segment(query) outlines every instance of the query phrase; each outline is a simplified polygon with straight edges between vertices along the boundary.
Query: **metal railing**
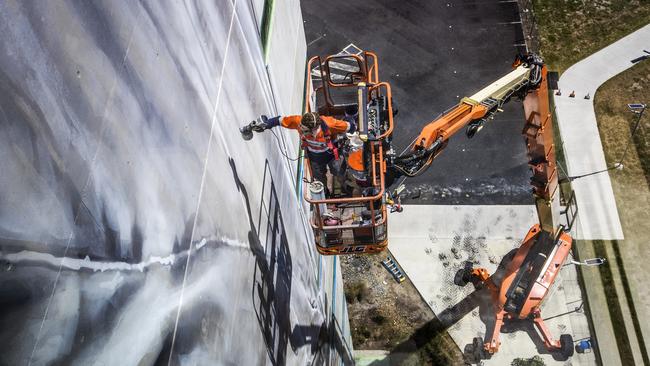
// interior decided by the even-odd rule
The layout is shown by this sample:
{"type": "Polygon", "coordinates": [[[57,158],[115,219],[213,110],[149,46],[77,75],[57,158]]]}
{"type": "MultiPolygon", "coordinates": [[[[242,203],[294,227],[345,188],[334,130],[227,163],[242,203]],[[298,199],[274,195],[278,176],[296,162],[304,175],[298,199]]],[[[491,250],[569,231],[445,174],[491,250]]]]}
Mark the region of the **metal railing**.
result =
{"type": "Polygon", "coordinates": [[[519,13],[521,22],[523,37],[525,38],[521,41],[526,45],[526,52],[539,53],[540,45],[539,34],[537,24],[537,20],[534,11],[533,0],[518,0],[519,13]]]}

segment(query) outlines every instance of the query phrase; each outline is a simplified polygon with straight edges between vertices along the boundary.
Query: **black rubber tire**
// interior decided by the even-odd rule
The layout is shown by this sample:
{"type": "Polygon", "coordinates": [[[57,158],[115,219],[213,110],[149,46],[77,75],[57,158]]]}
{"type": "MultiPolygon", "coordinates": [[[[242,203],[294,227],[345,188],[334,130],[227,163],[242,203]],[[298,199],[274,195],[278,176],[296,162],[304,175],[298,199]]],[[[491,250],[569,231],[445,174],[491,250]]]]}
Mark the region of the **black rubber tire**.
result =
{"type": "Polygon", "coordinates": [[[467,271],[463,268],[457,271],[454,277],[454,283],[458,286],[462,287],[466,286],[469,282],[469,277],[466,272],[467,271]]]}
{"type": "Polygon", "coordinates": [[[478,131],[480,126],[478,125],[468,125],[466,129],[466,135],[469,139],[473,138],[478,131]]]}
{"type": "Polygon", "coordinates": [[[484,343],[483,338],[477,337],[473,338],[474,357],[476,361],[491,359],[492,355],[492,354],[485,350],[484,347],[484,343]]]}
{"type": "Polygon", "coordinates": [[[483,353],[483,339],[479,337],[475,337],[472,342],[474,359],[478,362],[482,359],[483,353]]]}
{"type": "Polygon", "coordinates": [[[467,262],[464,266],[464,267],[458,270],[455,275],[454,279],[454,283],[459,286],[462,287],[466,286],[468,283],[472,281],[472,274],[473,266],[467,262]]]}
{"type": "Polygon", "coordinates": [[[485,360],[489,360],[492,356],[492,354],[487,351],[483,348],[481,348],[481,358],[485,360]]]}
{"type": "Polygon", "coordinates": [[[574,344],[572,336],[569,334],[562,334],[560,337],[560,343],[561,347],[560,350],[562,355],[568,358],[574,355],[574,344]]]}

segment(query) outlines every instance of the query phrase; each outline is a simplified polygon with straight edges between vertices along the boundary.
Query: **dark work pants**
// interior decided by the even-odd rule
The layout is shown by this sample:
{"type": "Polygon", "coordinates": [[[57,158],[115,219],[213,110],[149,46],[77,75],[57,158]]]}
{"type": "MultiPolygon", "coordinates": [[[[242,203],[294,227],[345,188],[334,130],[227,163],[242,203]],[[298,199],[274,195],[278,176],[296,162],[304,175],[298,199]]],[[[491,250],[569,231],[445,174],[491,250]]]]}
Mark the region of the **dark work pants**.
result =
{"type": "Polygon", "coordinates": [[[324,184],[326,192],[328,192],[327,185],[327,168],[329,167],[331,173],[334,177],[334,179],[340,179],[340,162],[334,159],[333,153],[328,151],[324,153],[314,153],[308,152],[308,157],[309,157],[312,175],[314,180],[318,180],[324,184]]]}

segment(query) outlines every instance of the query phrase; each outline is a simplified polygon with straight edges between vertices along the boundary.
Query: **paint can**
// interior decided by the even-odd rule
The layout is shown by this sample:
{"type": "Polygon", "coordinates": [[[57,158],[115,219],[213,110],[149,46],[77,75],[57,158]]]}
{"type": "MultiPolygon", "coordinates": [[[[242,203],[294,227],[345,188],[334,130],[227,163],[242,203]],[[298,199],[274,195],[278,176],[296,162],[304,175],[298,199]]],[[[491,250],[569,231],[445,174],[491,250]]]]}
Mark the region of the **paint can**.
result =
{"type": "MultiPolygon", "coordinates": [[[[315,180],[309,184],[310,193],[312,200],[325,200],[325,192],[323,183],[317,180],[315,180]]],[[[323,203],[318,204],[321,217],[328,213],[327,208],[327,204],[323,203]]]]}

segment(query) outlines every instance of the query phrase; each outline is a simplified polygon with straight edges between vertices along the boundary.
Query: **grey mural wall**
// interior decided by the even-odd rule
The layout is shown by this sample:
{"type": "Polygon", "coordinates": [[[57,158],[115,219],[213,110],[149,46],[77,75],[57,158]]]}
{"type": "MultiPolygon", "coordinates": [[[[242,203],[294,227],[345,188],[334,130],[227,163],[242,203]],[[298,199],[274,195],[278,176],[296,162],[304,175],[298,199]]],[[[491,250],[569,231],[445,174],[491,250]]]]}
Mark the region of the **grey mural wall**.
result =
{"type": "Polygon", "coordinates": [[[295,136],[286,131],[258,136],[245,144],[236,128],[261,113],[300,113],[305,47],[298,1],[276,3],[276,12],[290,14],[273,22],[277,28],[265,60],[259,34],[259,17],[250,1],[27,1],[0,1],[0,364],[95,364],[104,365],[167,364],[223,364],[242,365],[323,364],[341,358],[347,347],[338,335],[347,321],[333,320],[331,307],[341,282],[336,285],[336,263],[317,257],[296,188],[295,136]],[[335,282],[329,293],[322,284],[335,282]],[[276,36],[292,42],[278,42],[276,36]]]}

